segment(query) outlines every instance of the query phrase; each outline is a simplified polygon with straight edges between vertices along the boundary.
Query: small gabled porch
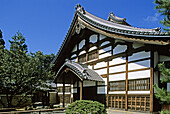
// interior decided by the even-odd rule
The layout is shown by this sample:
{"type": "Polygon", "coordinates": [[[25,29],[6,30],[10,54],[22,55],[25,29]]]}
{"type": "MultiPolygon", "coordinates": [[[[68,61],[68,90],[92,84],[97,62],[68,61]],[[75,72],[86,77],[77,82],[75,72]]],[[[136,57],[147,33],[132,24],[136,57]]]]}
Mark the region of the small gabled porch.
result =
{"type": "Polygon", "coordinates": [[[65,106],[65,85],[68,84],[72,85],[72,90],[71,94],[73,95],[73,101],[80,100],[96,100],[103,103],[105,102],[105,95],[98,95],[97,92],[97,87],[98,83],[103,83],[104,85],[104,79],[103,81],[102,77],[92,70],[87,67],[87,65],[78,63],[69,60],[65,60],[67,61],[61,66],[56,75],[56,77],[54,81],[57,84],[62,84],[63,88],[63,90],[62,97],[63,95],[62,102],[64,108],[65,106]]]}

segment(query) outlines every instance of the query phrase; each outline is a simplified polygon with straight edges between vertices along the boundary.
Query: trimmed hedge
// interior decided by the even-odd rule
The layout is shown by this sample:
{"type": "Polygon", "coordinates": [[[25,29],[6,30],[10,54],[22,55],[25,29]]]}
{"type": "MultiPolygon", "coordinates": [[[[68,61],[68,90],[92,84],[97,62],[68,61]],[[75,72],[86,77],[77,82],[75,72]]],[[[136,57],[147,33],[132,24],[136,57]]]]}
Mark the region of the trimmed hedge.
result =
{"type": "Polygon", "coordinates": [[[68,114],[76,114],[74,113],[79,114],[107,114],[106,108],[105,108],[104,104],[102,104],[96,101],[84,100],[78,100],[74,102],[70,105],[68,107],[65,113],[68,114]]]}

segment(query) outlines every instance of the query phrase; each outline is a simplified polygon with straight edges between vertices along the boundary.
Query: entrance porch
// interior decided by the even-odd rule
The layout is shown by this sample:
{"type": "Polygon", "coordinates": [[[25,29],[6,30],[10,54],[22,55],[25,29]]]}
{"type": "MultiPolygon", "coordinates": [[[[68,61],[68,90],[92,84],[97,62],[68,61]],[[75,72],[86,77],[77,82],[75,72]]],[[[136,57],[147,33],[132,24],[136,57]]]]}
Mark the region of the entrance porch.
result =
{"type": "Polygon", "coordinates": [[[65,103],[66,89],[65,91],[66,84],[70,84],[71,89],[70,94],[71,100],[69,101],[84,100],[93,100],[98,101],[104,104],[105,104],[105,85],[104,81],[100,75],[99,75],[95,72],[87,67],[87,65],[74,62],[67,60],[62,66],[57,73],[54,81],[56,84],[62,84],[62,101],[63,107],[65,107],[65,103]]]}

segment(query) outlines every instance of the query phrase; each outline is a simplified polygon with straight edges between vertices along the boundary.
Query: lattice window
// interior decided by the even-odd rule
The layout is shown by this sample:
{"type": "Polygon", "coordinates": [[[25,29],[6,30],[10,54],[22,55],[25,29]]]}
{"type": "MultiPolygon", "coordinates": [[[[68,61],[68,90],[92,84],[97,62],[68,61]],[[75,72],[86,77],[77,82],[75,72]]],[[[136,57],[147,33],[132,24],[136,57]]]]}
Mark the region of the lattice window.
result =
{"type": "Polygon", "coordinates": [[[109,91],[124,91],[125,89],[125,81],[118,81],[114,82],[109,82],[109,91]]]}
{"type": "Polygon", "coordinates": [[[90,60],[97,59],[98,56],[97,51],[98,50],[94,50],[88,53],[88,62],[90,60]]]}
{"type": "Polygon", "coordinates": [[[83,55],[80,55],[78,60],[80,63],[85,62],[86,62],[86,54],[81,54],[83,55]]]}
{"type": "Polygon", "coordinates": [[[150,96],[149,95],[147,96],[128,96],[128,109],[138,111],[150,111],[150,96]]]}
{"type": "Polygon", "coordinates": [[[129,80],[128,83],[128,90],[150,90],[150,80],[148,77],[147,79],[143,79],[129,80]]]}
{"type": "Polygon", "coordinates": [[[125,96],[123,95],[109,95],[109,107],[117,109],[124,109],[125,107],[125,96]]]}

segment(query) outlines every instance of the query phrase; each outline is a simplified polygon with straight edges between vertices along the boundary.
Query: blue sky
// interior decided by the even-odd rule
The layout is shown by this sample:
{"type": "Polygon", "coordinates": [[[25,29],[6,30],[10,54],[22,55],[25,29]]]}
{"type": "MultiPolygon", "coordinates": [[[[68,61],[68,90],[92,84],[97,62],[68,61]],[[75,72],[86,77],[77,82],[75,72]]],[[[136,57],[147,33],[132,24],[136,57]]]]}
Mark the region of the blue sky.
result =
{"type": "Polygon", "coordinates": [[[126,18],[128,23],[135,27],[146,28],[150,28],[163,27],[159,22],[163,17],[159,14],[157,10],[154,9],[155,5],[153,2],[155,0],[0,0],[0,7],[1,11],[0,16],[0,28],[3,33],[3,37],[6,43],[6,48],[9,48],[9,44],[8,40],[11,40],[11,37],[14,36],[17,31],[19,31],[24,34],[25,39],[26,37],[26,42],[28,46],[28,50],[32,52],[41,51],[45,54],[49,54],[52,53],[56,54],[63,41],[68,30],[74,15],[76,3],[80,3],[84,8],[84,9],[93,14],[106,20],[110,12],[113,12],[117,16],[124,18],[126,18]]]}

